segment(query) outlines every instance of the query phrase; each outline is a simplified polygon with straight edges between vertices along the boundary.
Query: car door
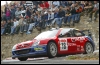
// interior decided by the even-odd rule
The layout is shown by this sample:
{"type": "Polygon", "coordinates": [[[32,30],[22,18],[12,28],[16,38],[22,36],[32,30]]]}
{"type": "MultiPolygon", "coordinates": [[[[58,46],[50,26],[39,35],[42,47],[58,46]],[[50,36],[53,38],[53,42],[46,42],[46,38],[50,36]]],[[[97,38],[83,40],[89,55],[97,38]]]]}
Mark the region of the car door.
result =
{"type": "Polygon", "coordinates": [[[83,33],[81,31],[77,30],[74,29],[73,32],[73,37],[71,39],[73,43],[74,41],[76,46],[75,47],[75,52],[78,53],[76,52],[81,52],[83,49],[84,41],[85,39],[83,33]]]}
{"type": "Polygon", "coordinates": [[[75,53],[76,51],[76,41],[77,43],[76,38],[74,35],[74,33],[72,29],[69,33],[70,33],[70,37],[67,37],[68,47],[68,52],[71,53],[75,53]]]}
{"type": "Polygon", "coordinates": [[[60,45],[60,52],[63,54],[69,53],[73,53],[75,51],[75,47],[74,46],[72,42],[71,44],[71,34],[69,29],[69,31],[65,29],[64,28],[61,32],[59,37],[58,37],[60,45]]]}

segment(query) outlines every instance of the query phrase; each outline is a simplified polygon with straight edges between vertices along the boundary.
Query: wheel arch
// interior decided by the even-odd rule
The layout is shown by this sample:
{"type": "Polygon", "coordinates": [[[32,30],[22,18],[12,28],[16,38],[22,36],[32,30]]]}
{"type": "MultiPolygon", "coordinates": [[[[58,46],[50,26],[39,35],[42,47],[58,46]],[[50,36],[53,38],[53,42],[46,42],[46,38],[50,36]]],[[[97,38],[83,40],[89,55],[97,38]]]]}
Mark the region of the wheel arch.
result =
{"type": "MultiPolygon", "coordinates": [[[[50,42],[54,42],[56,45],[58,50],[58,47],[58,46],[57,42],[54,40],[52,39],[48,41],[47,45],[47,47],[50,42]]],[[[57,53],[58,51],[57,49],[57,53]]]]}
{"type": "Polygon", "coordinates": [[[93,40],[89,37],[85,37],[87,38],[87,40],[84,45],[85,48],[85,44],[88,42],[91,43],[93,47],[93,52],[95,49],[95,44],[93,40]]]}
{"type": "Polygon", "coordinates": [[[88,42],[93,46],[93,50],[94,52],[95,48],[94,44],[90,41],[86,41],[84,45],[84,49],[87,42],[88,44],[88,42]]]}
{"type": "Polygon", "coordinates": [[[56,41],[52,40],[49,40],[47,44],[48,46],[49,42],[53,42],[57,45],[56,41]]]}

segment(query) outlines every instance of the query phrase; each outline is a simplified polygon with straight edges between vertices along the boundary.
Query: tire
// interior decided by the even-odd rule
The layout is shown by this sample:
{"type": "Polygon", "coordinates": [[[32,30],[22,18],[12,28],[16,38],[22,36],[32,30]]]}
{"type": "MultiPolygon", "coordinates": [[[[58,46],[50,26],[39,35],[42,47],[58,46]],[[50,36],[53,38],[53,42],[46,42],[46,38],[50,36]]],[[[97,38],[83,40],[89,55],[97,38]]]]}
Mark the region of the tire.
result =
{"type": "Polygon", "coordinates": [[[88,54],[93,53],[94,49],[91,43],[89,42],[88,41],[85,45],[85,53],[83,54],[88,54]]]}
{"type": "Polygon", "coordinates": [[[48,58],[53,58],[57,55],[58,51],[57,53],[57,47],[55,43],[53,42],[49,42],[47,48],[47,52],[48,58]]]}
{"type": "Polygon", "coordinates": [[[25,61],[29,58],[25,57],[20,57],[22,58],[18,58],[18,60],[23,61],[25,61]]]}

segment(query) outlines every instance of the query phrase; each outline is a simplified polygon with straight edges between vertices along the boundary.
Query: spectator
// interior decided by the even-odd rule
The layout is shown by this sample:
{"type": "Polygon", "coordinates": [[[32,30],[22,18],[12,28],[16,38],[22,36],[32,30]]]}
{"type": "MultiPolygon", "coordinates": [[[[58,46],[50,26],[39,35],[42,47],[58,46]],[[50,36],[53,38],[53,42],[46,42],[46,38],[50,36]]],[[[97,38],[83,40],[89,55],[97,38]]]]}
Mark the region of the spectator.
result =
{"type": "Polygon", "coordinates": [[[1,19],[5,21],[6,21],[6,16],[4,12],[2,12],[2,14],[1,19]]]}
{"type": "Polygon", "coordinates": [[[78,24],[80,21],[80,14],[82,11],[83,10],[80,4],[80,2],[76,2],[76,8],[75,6],[76,11],[76,15],[75,19],[76,18],[75,20],[78,24]]]}
{"type": "Polygon", "coordinates": [[[7,20],[7,23],[5,28],[5,32],[6,34],[10,34],[11,30],[11,20],[7,20]]]}
{"type": "Polygon", "coordinates": [[[58,1],[53,1],[53,5],[57,6],[58,8],[60,6],[60,2],[58,1]]]}
{"type": "Polygon", "coordinates": [[[36,28],[39,24],[39,22],[37,20],[39,12],[37,10],[35,14],[34,12],[34,19],[36,20],[35,22],[35,26],[36,28]]]}
{"type": "Polygon", "coordinates": [[[77,12],[76,14],[75,4],[72,4],[71,7],[71,17],[73,24],[73,26],[76,25],[74,24],[76,20],[75,19],[77,12]]]}
{"type": "Polygon", "coordinates": [[[44,10],[43,9],[42,6],[41,8],[39,4],[37,10],[40,11],[44,10]]]}
{"type": "Polygon", "coordinates": [[[39,13],[37,17],[37,22],[39,23],[39,27],[41,27],[41,23],[40,25],[41,21],[41,15],[39,13]]]}
{"type": "Polygon", "coordinates": [[[81,4],[82,9],[84,9],[85,3],[84,5],[84,1],[81,1],[80,6],[81,4]]]}
{"type": "Polygon", "coordinates": [[[72,1],[68,1],[68,2],[67,6],[71,6],[73,4],[72,1]]]}
{"type": "Polygon", "coordinates": [[[24,32],[27,32],[29,26],[30,20],[30,18],[28,16],[27,18],[23,18],[24,20],[23,19],[24,27],[24,32]]]}
{"type": "Polygon", "coordinates": [[[54,20],[52,22],[53,25],[56,21],[56,24],[58,24],[59,20],[59,14],[58,16],[59,10],[60,9],[56,8],[54,14],[54,20]]]}
{"type": "Polygon", "coordinates": [[[6,21],[2,21],[1,24],[1,35],[3,35],[4,34],[6,25],[6,21]]]}
{"type": "Polygon", "coordinates": [[[70,27],[71,15],[70,7],[68,5],[66,8],[66,13],[64,19],[64,23],[66,26],[66,21],[67,23],[70,27]]]}
{"type": "Polygon", "coordinates": [[[48,20],[48,15],[47,11],[45,11],[42,19],[44,19],[44,27],[42,28],[46,28],[48,20]]]}
{"type": "Polygon", "coordinates": [[[41,19],[42,23],[42,29],[46,29],[46,24],[48,20],[48,15],[46,11],[44,11],[41,13],[41,17],[42,21],[41,19]]]}
{"type": "Polygon", "coordinates": [[[15,18],[14,21],[15,32],[13,33],[18,34],[20,29],[19,20],[15,18]]]}
{"type": "Polygon", "coordinates": [[[24,31],[24,18],[20,16],[19,22],[20,32],[21,33],[25,32],[24,31]]]}
{"type": "Polygon", "coordinates": [[[52,6],[52,1],[48,1],[49,7],[50,9],[52,6]]]}
{"type": "Polygon", "coordinates": [[[33,16],[32,15],[29,23],[29,27],[27,33],[28,34],[32,33],[33,28],[35,25],[35,20],[33,16]]]}
{"type": "Polygon", "coordinates": [[[33,5],[33,8],[35,12],[37,11],[38,7],[35,6],[37,5],[33,5]]]}
{"type": "Polygon", "coordinates": [[[67,2],[64,1],[60,1],[60,5],[64,7],[65,7],[65,3],[67,2]]]}
{"type": "Polygon", "coordinates": [[[7,4],[3,6],[5,7],[4,11],[6,15],[7,8],[9,8],[7,4]]]}
{"type": "Polygon", "coordinates": [[[88,16],[88,8],[87,8],[89,5],[89,1],[84,1],[84,8],[86,16],[88,16]]]}
{"type": "Polygon", "coordinates": [[[31,17],[31,12],[28,6],[26,10],[26,15],[29,17],[31,17]]]}
{"type": "Polygon", "coordinates": [[[26,9],[25,5],[26,1],[24,1],[23,0],[22,5],[24,9],[25,11],[26,9]]]}
{"type": "Polygon", "coordinates": [[[23,6],[21,9],[21,16],[25,18],[26,16],[26,10],[24,10],[23,6]]]}
{"type": "Polygon", "coordinates": [[[89,5],[89,1],[84,1],[84,3],[85,7],[89,5]]]}
{"type": "Polygon", "coordinates": [[[94,1],[94,9],[93,7],[94,15],[94,20],[95,22],[97,18],[97,14],[99,13],[99,3],[96,1],[94,1]]]}
{"type": "Polygon", "coordinates": [[[11,28],[11,34],[14,35],[12,34],[16,33],[16,27],[18,26],[18,22],[15,17],[14,22],[12,19],[11,23],[12,21],[11,28]]]}
{"type": "Polygon", "coordinates": [[[15,5],[11,5],[11,19],[14,19],[15,18],[15,14],[16,10],[14,6],[15,5]]]}
{"type": "Polygon", "coordinates": [[[57,7],[56,6],[52,4],[52,6],[50,10],[55,11],[56,8],[59,8],[57,7]]]}
{"type": "Polygon", "coordinates": [[[92,18],[93,10],[93,6],[91,2],[89,2],[89,6],[87,7],[83,7],[87,9],[88,9],[89,16],[89,20],[87,21],[92,22],[92,18]]]}
{"type": "Polygon", "coordinates": [[[9,34],[13,34],[14,30],[14,21],[15,20],[11,19],[11,33],[9,34]]]}
{"type": "Polygon", "coordinates": [[[48,13],[48,17],[47,26],[51,26],[51,24],[54,18],[54,13],[49,10],[48,13]]]}
{"type": "Polygon", "coordinates": [[[59,17],[59,21],[57,23],[60,28],[62,25],[62,20],[63,20],[65,16],[65,12],[63,10],[62,6],[60,6],[59,13],[58,12],[59,17]]]}
{"type": "Polygon", "coordinates": [[[19,19],[21,15],[21,12],[19,7],[18,7],[15,13],[15,14],[16,19],[20,20],[19,19]]]}
{"type": "Polygon", "coordinates": [[[7,8],[6,13],[6,19],[7,21],[11,19],[11,18],[10,15],[11,17],[11,12],[9,8],[7,8]]]}
{"type": "Polygon", "coordinates": [[[41,4],[43,2],[41,1],[37,1],[37,4],[41,4]]]}
{"type": "Polygon", "coordinates": [[[36,1],[31,1],[34,3],[32,4],[36,6],[37,9],[38,5],[38,2],[36,1]]]}
{"type": "Polygon", "coordinates": [[[42,4],[41,2],[40,7],[44,8],[43,9],[47,8],[48,10],[49,6],[49,5],[48,1],[42,1],[42,4]]]}
{"type": "Polygon", "coordinates": [[[20,5],[24,4],[23,3],[23,1],[20,1],[20,5]]]}

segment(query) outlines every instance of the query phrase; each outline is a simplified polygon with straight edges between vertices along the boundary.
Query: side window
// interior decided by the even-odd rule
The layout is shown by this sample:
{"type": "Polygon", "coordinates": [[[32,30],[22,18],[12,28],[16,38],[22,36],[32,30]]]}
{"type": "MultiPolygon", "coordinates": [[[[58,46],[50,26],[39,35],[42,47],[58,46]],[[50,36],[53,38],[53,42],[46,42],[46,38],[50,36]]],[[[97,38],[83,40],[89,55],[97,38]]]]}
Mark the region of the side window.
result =
{"type": "Polygon", "coordinates": [[[76,37],[80,36],[84,36],[83,35],[79,30],[74,30],[74,36],[78,36],[76,37]]]}
{"type": "Polygon", "coordinates": [[[63,29],[60,34],[59,37],[62,38],[71,37],[72,36],[70,32],[71,31],[69,31],[65,29],[63,29]]]}

